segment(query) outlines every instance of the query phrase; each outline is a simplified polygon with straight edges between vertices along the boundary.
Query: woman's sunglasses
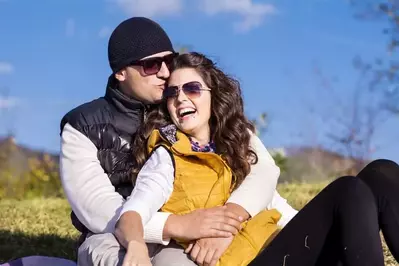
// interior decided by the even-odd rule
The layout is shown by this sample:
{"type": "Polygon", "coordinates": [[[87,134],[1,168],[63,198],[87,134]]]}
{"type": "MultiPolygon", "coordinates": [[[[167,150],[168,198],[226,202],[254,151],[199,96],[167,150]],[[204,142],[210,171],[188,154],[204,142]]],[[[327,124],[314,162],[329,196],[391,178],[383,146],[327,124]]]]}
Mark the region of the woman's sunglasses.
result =
{"type": "Polygon", "coordinates": [[[204,88],[202,84],[201,83],[196,81],[193,81],[183,84],[180,89],[179,86],[169,86],[164,89],[163,94],[163,98],[166,99],[174,98],[178,96],[180,91],[181,89],[187,97],[191,98],[195,98],[200,96],[202,91],[210,91],[212,90],[208,88],[204,88]]]}
{"type": "Polygon", "coordinates": [[[173,53],[162,57],[154,57],[142,60],[139,60],[131,62],[130,65],[141,66],[145,75],[150,75],[157,74],[160,70],[162,66],[163,61],[168,68],[169,69],[174,59],[178,54],[179,53],[173,53]]]}

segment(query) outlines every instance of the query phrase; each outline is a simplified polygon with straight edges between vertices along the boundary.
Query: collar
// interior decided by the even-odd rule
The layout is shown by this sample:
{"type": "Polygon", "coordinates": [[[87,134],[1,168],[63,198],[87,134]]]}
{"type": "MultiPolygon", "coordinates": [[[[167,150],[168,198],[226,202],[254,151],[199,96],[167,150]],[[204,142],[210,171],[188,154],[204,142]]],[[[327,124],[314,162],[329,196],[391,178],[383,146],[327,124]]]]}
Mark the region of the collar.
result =
{"type": "Polygon", "coordinates": [[[128,113],[132,113],[136,114],[138,112],[136,111],[147,109],[147,106],[145,105],[141,102],[133,98],[127,96],[118,89],[118,85],[113,75],[111,75],[108,80],[105,96],[105,99],[111,102],[120,112],[130,114],[128,113]]]}
{"type": "Polygon", "coordinates": [[[170,125],[163,126],[158,129],[161,136],[165,139],[172,145],[184,153],[185,148],[190,146],[190,150],[193,152],[207,152],[216,153],[216,147],[214,142],[212,140],[209,144],[202,146],[197,142],[192,141],[192,139],[185,134],[179,130],[177,128],[175,124],[168,124],[170,125]]]}

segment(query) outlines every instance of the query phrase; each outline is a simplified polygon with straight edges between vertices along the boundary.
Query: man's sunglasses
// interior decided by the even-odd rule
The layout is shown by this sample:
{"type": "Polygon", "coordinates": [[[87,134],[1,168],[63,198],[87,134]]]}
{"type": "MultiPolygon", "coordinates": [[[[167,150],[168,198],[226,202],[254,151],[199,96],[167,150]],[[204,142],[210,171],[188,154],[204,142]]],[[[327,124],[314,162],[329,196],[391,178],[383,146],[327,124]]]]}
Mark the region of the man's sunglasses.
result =
{"type": "Polygon", "coordinates": [[[163,94],[163,98],[166,99],[174,98],[178,96],[180,91],[181,89],[187,97],[191,98],[195,98],[200,96],[202,91],[210,91],[212,90],[208,88],[204,88],[202,84],[201,83],[196,81],[192,81],[184,84],[179,87],[179,86],[169,86],[164,89],[163,94]]]}
{"type": "Polygon", "coordinates": [[[174,59],[178,54],[179,53],[173,53],[162,57],[154,57],[142,60],[139,60],[131,62],[130,65],[141,66],[143,70],[144,74],[149,75],[157,74],[160,70],[162,66],[163,61],[168,68],[169,69],[174,59]]]}

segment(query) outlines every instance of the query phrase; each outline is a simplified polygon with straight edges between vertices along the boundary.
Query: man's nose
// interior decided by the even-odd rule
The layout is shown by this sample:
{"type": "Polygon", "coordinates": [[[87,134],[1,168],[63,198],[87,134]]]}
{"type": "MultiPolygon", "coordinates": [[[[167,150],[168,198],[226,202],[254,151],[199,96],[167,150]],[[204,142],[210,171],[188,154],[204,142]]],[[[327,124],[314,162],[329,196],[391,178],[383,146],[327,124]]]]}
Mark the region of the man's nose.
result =
{"type": "Polygon", "coordinates": [[[162,79],[166,79],[169,78],[170,74],[170,72],[168,68],[165,63],[166,62],[162,62],[161,68],[160,69],[157,74],[157,77],[162,79]]]}

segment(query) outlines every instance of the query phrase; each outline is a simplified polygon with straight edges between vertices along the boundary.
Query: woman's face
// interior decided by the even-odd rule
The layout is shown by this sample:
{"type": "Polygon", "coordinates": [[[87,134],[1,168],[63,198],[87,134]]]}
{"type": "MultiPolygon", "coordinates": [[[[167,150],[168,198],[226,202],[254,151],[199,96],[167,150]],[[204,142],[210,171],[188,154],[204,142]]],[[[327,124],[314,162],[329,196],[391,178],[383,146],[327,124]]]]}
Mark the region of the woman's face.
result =
{"type": "Polygon", "coordinates": [[[211,116],[211,94],[210,90],[196,70],[189,68],[183,68],[172,72],[169,79],[167,89],[172,87],[172,92],[178,88],[176,97],[167,97],[167,107],[171,118],[174,124],[183,132],[199,140],[209,139],[210,135],[209,120],[211,116]],[[199,91],[196,89],[202,89],[199,91]]]}

